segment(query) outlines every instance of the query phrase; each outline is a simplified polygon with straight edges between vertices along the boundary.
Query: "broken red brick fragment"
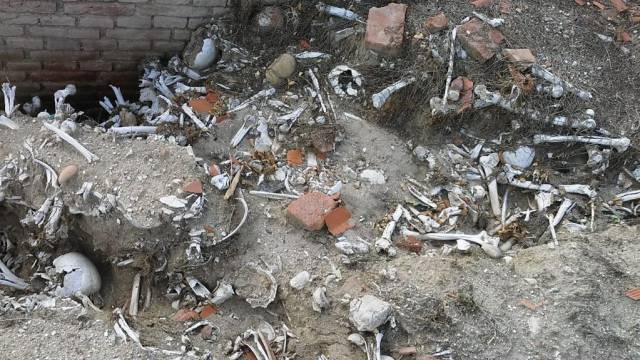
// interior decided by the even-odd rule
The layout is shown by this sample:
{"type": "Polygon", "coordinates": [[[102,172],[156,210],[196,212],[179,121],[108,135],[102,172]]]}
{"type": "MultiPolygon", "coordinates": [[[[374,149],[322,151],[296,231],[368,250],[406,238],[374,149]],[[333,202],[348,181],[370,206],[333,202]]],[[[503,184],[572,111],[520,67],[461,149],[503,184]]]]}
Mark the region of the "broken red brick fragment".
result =
{"type": "Polygon", "coordinates": [[[202,183],[198,180],[194,180],[187,184],[183,187],[183,191],[190,193],[201,194],[203,193],[203,188],[202,183]]]}
{"type": "Polygon", "coordinates": [[[217,313],[217,309],[215,306],[211,305],[205,305],[200,312],[200,317],[203,319],[205,319],[210,316],[217,313]]]}
{"type": "Polygon", "coordinates": [[[435,33],[447,28],[448,26],[448,19],[444,13],[440,11],[440,13],[434,16],[428,17],[425,23],[425,25],[429,33],[435,33]]]}
{"type": "Polygon", "coordinates": [[[474,0],[470,2],[474,7],[479,8],[483,8],[488,7],[493,4],[493,0],[474,0]]]}
{"type": "Polygon", "coordinates": [[[287,161],[289,165],[298,166],[299,166],[303,164],[303,155],[301,150],[299,149],[292,149],[287,151],[287,161]]]}
{"type": "Polygon", "coordinates": [[[326,215],[337,206],[337,201],[332,197],[319,192],[310,192],[303,195],[289,204],[287,208],[287,215],[289,219],[297,225],[307,230],[314,231],[320,230],[324,227],[326,215]]]}
{"type": "Polygon", "coordinates": [[[632,40],[631,34],[628,32],[621,29],[619,29],[615,34],[615,39],[617,42],[624,43],[630,43],[632,40]]]}
{"type": "Polygon", "coordinates": [[[399,54],[401,50],[404,37],[405,19],[407,4],[391,3],[381,8],[373,7],[369,10],[365,36],[365,47],[386,56],[395,56],[399,54]]]}
{"type": "Polygon", "coordinates": [[[189,321],[200,320],[200,315],[196,312],[190,309],[179,309],[171,318],[175,321],[189,321]]]}
{"type": "Polygon", "coordinates": [[[640,300],[640,288],[633,288],[624,293],[626,296],[633,300],[640,300]]]}
{"type": "Polygon", "coordinates": [[[528,49],[503,49],[502,54],[506,60],[512,63],[521,69],[526,69],[530,67],[536,62],[536,59],[532,52],[528,49]]]}
{"type": "Polygon", "coordinates": [[[473,58],[481,62],[485,62],[494,56],[499,49],[501,41],[504,41],[504,37],[500,31],[492,28],[477,18],[473,18],[459,27],[458,32],[458,37],[463,47],[469,54],[473,58]]]}
{"type": "Polygon", "coordinates": [[[189,105],[196,113],[203,114],[207,114],[211,111],[212,107],[212,104],[205,98],[195,98],[197,99],[193,99],[189,100],[189,105]]]}
{"type": "Polygon", "coordinates": [[[404,250],[418,254],[422,251],[423,243],[414,236],[406,236],[408,237],[396,241],[396,246],[400,249],[404,249],[404,250]]]}
{"type": "Polygon", "coordinates": [[[347,230],[353,227],[355,225],[348,223],[352,215],[346,208],[342,207],[337,207],[325,216],[325,222],[327,226],[328,230],[332,235],[337,236],[343,233],[347,230]]]}
{"type": "Polygon", "coordinates": [[[610,0],[611,5],[619,12],[623,12],[628,10],[629,8],[623,0],[610,0]]]}
{"type": "Polygon", "coordinates": [[[458,77],[452,81],[450,88],[452,90],[458,91],[460,94],[460,99],[461,105],[458,111],[459,113],[469,108],[473,105],[474,96],[473,93],[473,81],[465,77],[461,76],[462,77],[458,77]]]}

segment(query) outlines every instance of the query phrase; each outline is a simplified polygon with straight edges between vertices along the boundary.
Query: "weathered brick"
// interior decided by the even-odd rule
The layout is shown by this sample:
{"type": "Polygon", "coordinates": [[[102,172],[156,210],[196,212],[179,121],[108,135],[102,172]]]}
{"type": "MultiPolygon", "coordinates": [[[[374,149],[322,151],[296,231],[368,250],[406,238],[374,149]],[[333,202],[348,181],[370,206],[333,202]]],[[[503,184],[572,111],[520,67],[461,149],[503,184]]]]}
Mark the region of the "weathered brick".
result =
{"type": "Polygon", "coordinates": [[[99,39],[100,35],[100,30],[96,28],[72,28],[68,30],[68,33],[67,37],[69,38],[84,39],[99,39]]]}
{"type": "Polygon", "coordinates": [[[80,67],[80,70],[93,71],[111,71],[112,69],[112,63],[107,61],[97,60],[93,61],[89,60],[90,61],[83,61],[79,63],[80,67]]]}
{"type": "Polygon", "coordinates": [[[475,59],[481,62],[485,62],[496,54],[499,49],[500,45],[504,38],[500,31],[489,26],[477,18],[473,18],[459,27],[458,32],[458,37],[464,49],[475,59]]]}
{"type": "Polygon", "coordinates": [[[43,69],[46,70],[64,71],[69,70],[74,70],[78,68],[78,62],[76,61],[56,61],[54,62],[50,61],[46,61],[44,62],[43,63],[43,69]]]}
{"type": "Polygon", "coordinates": [[[25,54],[23,50],[19,49],[13,49],[2,47],[0,47],[0,61],[5,60],[20,60],[25,58],[25,54]]]}
{"type": "Polygon", "coordinates": [[[162,51],[180,51],[184,48],[185,44],[184,42],[180,41],[167,41],[157,40],[153,42],[153,47],[155,50],[162,51]]]}
{"type": "Polygon", "coordinates": [[[97,73],[96,79],[103,82],[107,83],[111,83],[118,84],[118,86],[126,87],[137,86],[139,73],[136,71],[110,71],[108,72],[101,72],[97,73]]]}
{"type": "Polygon", "coordinates": [[[67,34],[67,28],[63,27],[39,26],[28,26],[27,29],[31,36],[54,37],[59,37],[64,38],[67,34]]]}
{"type": "Polygon", "coordinates": [[[121,39],[132,39],[136,40],[145,39],[165,39],[169,38],[170,34],[170,30],[166,29],[153,29],[145,30],[123,29],[108,29],[106,35],[108,38],[121,39]]]}
{"type": "Polygon", "coordinates": [[[7,79],[11,82],[21,81],[26,79],[26,74],[28,74],[24,71],[4,71],[3,70],[2,75],[3,82],[7,79]]]}
{"type": "Polygon", "coordinates": [[[184,5],[175,5],[147,4],[136,5],[137,11],[140,15],[155,15],[162,14],[180,17],[203,17],[212,16],[214,13],[213,7],[196,7],[184,5]]]}
{"type": "Polygon", "coordinates": [[[303,195],[289,204],[287,208],[287,216],[295,224],[306,229],[315,231],[320,230],[324,227],[326,214],[337,206],[336,200],[331,197],[319,192],[311,192],[303,195]]]}
{"type": "Polygon", "coordinates": [[[56,50],[58,51],[50,50],[32,50],[29,54],[29,58],[36,60],[46,60],[50,61],[61,60],[73,59],[77,61],[99,59],[99,52],[95,51],[72,51],[56,50]]]}
{"type": "Polygon", "coordinates": [[[97,77],[95,72],[79,71],[75,70],[71,71],[54,71],[45,70],[41,71],[37,71],[31,72],[29,74],[30,79],[37,81],[44,81],[61,82],[65,83],[78,81],[87,82],[94,81],[97,77]]]}
{"type": "Polygon", "coordinates": [[[191,34],[191,30],[174,29],[172,38],[175,40],[186,40],[190,39],[191,34]]]}
{"type": "Polygon", "coordinates": [[[112,3],[90,2],[82,1],[77,3],[64,3],[64,14],[71,14],[80,15],[87,14],[94,15],[117,16],[122,16],[133,15],[135,11],[135,6],[128,4],[122,4],[116,2],[112,3]]]}
{"type": "Polygon", "coordinates": [[[39,24],[43,25],[60,26],[74,26],[76,21],[75,17],[70,16],[58,15],[49,15],[47,16],[41,16],[38,20],[39,24]]]}
{"type": "Polygon", "coordinates": [[[365,46],[370,49],[387,56],[394,56],[399,54],[401,50],[404,37],[405,19],[407,4],[392,3],[380,8],[374,7],[370,8],[368,16],[365,37],[365,46]]]}
{"type": "Polygon", "coordinates": [[[138,61],[114,61],[112,65],[114,71],[119,71],[124,70],[129,71],[136,70],[138,65],[138,61]]]}
{"type": "Polygon", "coordinates": [[[187,27],[190,29],[194,29],[198,27],[208,20],[205,18],[196,17],[198,18],[189,18],[187,27]]]}
{"type": "MultiPolygon", "coordinates": [[[[191,2],[191,0],[153,0],[154,3],[163,4],[168,4],[181,5],[190,4],[191,2]]],[[[210,1],[209,1],[210,3],[212,2],[210,1]]]]}
{"type": "Polygon", "coordinates": [[[0,8],[4,10],[5,9],[10,9],[11,12],[20,13],[56,13],[56,1],[46,0],[39,1],[17,0],[0,0],[0,8]]]}
{"type": "Polygon", "coordinates": [[[45,39],[45,48],[51,50],[80,50],[80,41],[76,40],[64,39],[45,39]]]}
{"type": "Polygon", "coordinates": [[[167,16],[154,16],[153,23],[154,27],[159,28],[185,28],[187,24],[188,19],[179,17],[167,16]]]}
{"type": "Polygon", "coordinates": [[[27,49],[38,50],[44,48],[44,43],[42,39],[36,38],[29,38],[20,37],[16,38],[5,38],[8,47],[18,49],[27,49]]]}
{"type": "Polygon", "coordinates": [[[0,23],[8,25],[33,25],[38,23],[39,19],[37,14],[27,14],[5,13],[0,13],[0,23]]]}
{"type": "Polygon", "coordinates": [[[118,43],[118,49],[123,50],[147,50],[151,49],[151,41],[149,40],[119,40],[118,43]]]}
{"type": "Polygon", "coordinates": [[[23,26],[17,25],[10,25],[0,24],[0,36],[20,36],[24,34],[24,30],[23,26]]]}
{"type": "Polygon", "coordinates": [[[81,50],[88,51],[96,51],[105,50],[103,51],[115,50],[117,47],[117,41],[112,39],[100,39],[98,40],[81,40],[81,50]]]}
{"type": "Polygon", "coordinates": [[[117,27],[126,28],[147,29],[151,28],[151,16],[128,16],[122,17],[117,18],[117,27]]]}
{"type": "Polygon", "coordinates": [[[83,27],[87,27],[110,28],[114,28],[114,21],[112,18],[104,16],[97,16],[87,15],[78,18],[78,26],[83,27]]]}
{"type": "Polygon", "coordinates": [[[115,51],[110,51],[102,53],[101,59],[108,60],[124,60],[126,61],[139,60],[145,56],[146,51],[127,51],[113,50],[115,51]]]}
{"type": "Polygon", "coordinates": [[[35,61],[22,61],[16,62],[8,61],[6,64],[6,70],[27,71],[39,70],[43,67],[42,66],[41,62],[35,61]]]}

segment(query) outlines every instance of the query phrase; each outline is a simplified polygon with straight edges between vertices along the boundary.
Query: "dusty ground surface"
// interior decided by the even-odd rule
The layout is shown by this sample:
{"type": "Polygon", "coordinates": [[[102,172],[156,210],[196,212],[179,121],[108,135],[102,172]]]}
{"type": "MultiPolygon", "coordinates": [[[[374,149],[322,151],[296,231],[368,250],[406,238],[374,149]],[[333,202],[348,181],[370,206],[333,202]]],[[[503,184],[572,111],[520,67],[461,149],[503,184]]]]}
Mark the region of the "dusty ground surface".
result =
{"type": "MultiPolygon", "coordinates": [[[[250,263],[272,266],[279,286],[277,300],[266,309],[253,309],[239,296],[222,304],[208,320],[221,330],[215,341],[204,341],[196,334],[189,334],[192,348],[210,351],[217,359],[224,359],[226,342],[264,321],[276,327],[285,324],[299,337],[291,342],[288,351],[299,359],[316,359],[321,353],[331,360],[366,359],[363,353],[346,339],[354,331],[348,320],[349,299],[370,293],[393,304],[397,327],[385,327],[382,352],[399,360],[398,348],[416,346],[418,359],[448,349],[453,359],[589,359],[594,358],[639,359],[640,307],[623,292],[639,285],[637,226],[611,225],[611,219],[597,212],[595,232],[571,233],[559,226],[559,247],[550,246],[548,233],[539,240],[515,245],[502,260],[491,259],[478,249],[466,254],[455,252],[447,255],[427,243],[419,255],[400,250],[393,259],[372,252],[346,264],[334,245],[336,239],[325,232],[302,231],[288,222],[284,214],[288,201],[267,200],[244,193],[249,206],[249,220],[238,236],[209,250],[213,259],[202,266],[185,270],[213,288],[220,279],[241,285],[260,278],[246,266],[250,263]],[[311,309],[311,295],[316,286],[326,286],[331,308],[319,314],[311,309]],[[304,269],[316,278],[300,292],[289,287],[289,279],[304,269]]],[[[529,135],[543,127],[534,124],[514,134],[509,127],[511,118],[500,112],[471,112],[443,122],[429,118],[428,98],[441,92],[445,69],[429,63],[421,70],[434,71],[435,85],[405,96],[397,107],[378,112],[359,104],[335,100],[340,115],[344,110],[361,116],[363,120],[337,116],[343,139],[322,165],[322,174],[314,178],[318,189],[330,187],[339,179],[344,183],[340,199],[353,214],[355,228],[346,235],[359,236],[372,242],[381,234],[380,223],[407,195],[404,186],[407,177],[445,182],[412,156],[406,142],[428,146],[435,153],[444,151],[445,145],[461,137],[461,128],[481,138],[494,139],[504,134],[504,148],[514,143],[532,144],[529,135]],[[373,186],[356,178],[362,169],[383,170],[387,183],[373,186]]],[[[106,193],[116,187],[120,206],[115,213],[93,217],[73,216],[79,234],[90,237],[109,235],[128,238],[160,239],[163,244],[178,244],[173,266],[180,269],[186,238],[172,228],[170,219],[160,217],[159,196],[178,194],[186,179],[203,178],[209,207],[196,224],[229,224],[234,203],[222,201],[222,195],[204,181],[203,172],[186,149],[164,142],[148,140],[113,140],[109,135],[87,134],[82,129],[77,137],[102,160],[90,165],[66,144],[52,143],[36,153],[56,169],[72,161],[80,165],[80,175],[69,185],[71,194],[85,181],[94,181],[97,190],[106,193]],[[127,223],[132,219],[141,225],[158,227],[147,233],[127,223]],[[114,226],[115,218],[122,217],[122,225],[114,226]]],[[[601,42],[594,33],[612,35],[619,23],[605,19],[593,6],[578,7],[573,1],[512,1],[510,14],[500,14],[497,7],[483,12],[507,19],[503,32],[510,47],[530,47],[540,61],[559,75],[595,93],[592,101],[585,105],[596,109],[598,124],[631,138],[636,146],[640,107],[636,101],[639,76],[637,27],[631,29],[635,40],[623,51],[619,45],[601,42]]],[[[48,308],[28,314],[7,309],[0,317],[0,358],[53,359],[173,358],[177,356],[146,352],[115,340],[111,310],[128,303],[132,276],[147,264],[112,269],[107,259],[95,259],[107,275],[101,294],[104,313],[83,315],[48,308]]],[[[189,324],[170,320],[175,310],[164,296],[166,282],[154,282],[152,307],[129,323],[141,333],[142,344],[177,351],[184,345],[180,337],[189,324]]],[[[438,1],[409,7],[407,41],[412,44],[395,70],[386,68],[390,75],[374,79],[381,84],[396,80],[421,60],[414,34],[420,31],[425,17],[444,10],[453,24],[470,15],[473,7],[465,2],[438,1]]],[[[193,146],[196,157],[218,162],[227,158],[229,141],[250,109],[220,124],[215,138],[204,138],[193,146]]],[[[39,124],[28,122],[16,133],[0,129],[0,158],[5,158],[31,136],[36,148],[42,137],[39,124]]],[[[554,152],[580,153],[551,166],[551,179],[591,179],[582,172],[557,172],[560,167],[587,160],[583,150],[563,145],[552,148],[554,152]]],[[[497,61],[480,66],[469,60],[458,63],[456,74],[465,74],[476,81],[499,78],[497,61]]],[[[355,49],[344,50],[345,61],[364,70],[378,65],[375,60],[355,49]]],[[[614,171],[596,179],[604,195],[617,191],[614,171]]],[[[562,100],[559,109],[582,108],[572,100],[562,100]]],[[[132,244],[131,254],[151,254],[157,247],[140,251],[132,244]]],[[[526,100],[544,107],[549,105],[534,95],[526,100]]],[[[527,230],[547,225],[534,218],[527,230]]],[[[281,47],[262,49],[265,54],[282,52],[281,47]]],[[[583,214],[573,214],[571,221],[584,218],[583,214]]],[[[79,197],[65,194],[71,204],[79,197]]],[[[381,1],[358,5],[364,9],[381,1]]]]}

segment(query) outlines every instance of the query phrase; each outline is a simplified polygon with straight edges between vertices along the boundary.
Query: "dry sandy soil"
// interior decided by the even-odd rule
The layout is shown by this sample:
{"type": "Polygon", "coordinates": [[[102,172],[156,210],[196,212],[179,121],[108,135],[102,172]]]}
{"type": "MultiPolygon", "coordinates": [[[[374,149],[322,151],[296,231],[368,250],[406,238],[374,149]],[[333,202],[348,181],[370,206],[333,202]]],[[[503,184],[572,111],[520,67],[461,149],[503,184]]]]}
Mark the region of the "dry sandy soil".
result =
{"type": "MultiPolygon", "coordinates": [[[[441,248],[426,244],[419,255],[402,250],[393,258],[371,252],[346,264],[334,245],[336,239],[325,231],[307,232],[288,223],[284,215],[288,201],[263,199],[244,193],[249,206],[249,220],[237,237],[206,251],[215,259],[199,267],[182,269],[212,287],[221,279],[238,284],[252,279],[246,272],[248,263],[271,264],[279,286],[277,298],[267,309],[253,309],[238,296],[224,303],[209,320],[221,330],[216,340],[208,342],[191,333],[189,349],[197,348],[199,354],[209,350],[217,360],[226,358],[225,343],[265,321],[276,327],[285,324],[298,336],[289,346],[289,354],[297,353],[297,359],[315,359],[322,353],[330,360],[365,359],[365,354],[346,339],[354,331],[348,319],[348,299],[370,293],[393,304],[397,327],[385,327],[381,351],[399,360],[398,348],[416,346],[418,359],[446,350],[452,351],[441,359],[640,359],[640,303],[623,296],[627,289],[640,286],[638,228],[625,222],[615,225],[598,211],[595,232],[572,233],[559,226],[559,246],[553,247],[548,233],[536,242],[517,244],[502,259],[490,259],[481,250],[444,255],[441,248]],[[326,286],[331,308],[319,314],[311,309],[311,294],[317,286],[326,286]],[[313,282],[300,292],[289,287],[289,279],[304,269],[315,276],[313,282]]],[[[104,285],[101,293],[102,313],[46,309],[27,314],[11,310],[0,314],[0,359],[85,359],[172,358],[177,357],[142,351],[135,344],[116,342],[111,311],[128,303],[133,274],[140,270],[149,270],[149,263],[120,268],[111,266],[109,241],[114,241],[138,258],[155,253],[161,245],[175,247],[172,262],[176,270],[189,238],[166,223],[150,231],[140,227],[158,225],[159,197],[179,192],[185,181],[198,177],[206,184],[206,177],[184,147],[150,140],[118,140],[84,129],[79,136],[102,159],[91,166],[65,145],[56,143],[39,152],[52,166],[80,162],[82,175],[65,193],[71,200],[82,179],[94,179],[98,190],[105,191],[116,187],[124,202],[116,212],[97,217],[69,216],[73,241],[54,251],[58,254],[77,246],[89,252],[104,273],[104,285]]],[[[504,132],[506,145],[530,142],[526,137],[542,127],[534,124],[517,133],[509,129],[510,117],[498,112],[473,112],[439,123],[427,118],[429,97],[442,91],[441,87],[405,97],[414,103],[412,111],[393,109],[381,114],[359,104],[334,99],[340,115],[344,110],[360,115],[364,121],[338,115],[337,123],[342,129],[342,140],[322,165],[326,187],[342,180],[341,200],[352,213],[356,227],[349,233],[373,241],[381,234],[380,224],[407,195],[403,185],[408,177],[419,179],[432,176],[432,171],[414,159],[407,143],[422,144],[437,152],[459,137],[463,128],[479,137],[495,139],[504,132]],[[386,176],[386,184],[374,185],[359,181],[356,174],[363,169],[380,169],[386,176]]],[[[591,6],[579,7],[572,1],[513,1],[503,31],[510,47],[530,47],[539,60],[558,74],[595,94],[588,106],[596,109],[598,125],[631,138],[637,146],[640,108],[636,98],[640,72],[637,25],[627,54],[617,45],[601,42],[594,33],[612,34],[616,26],[591,6]]],[[[167,283],[154,282],[152,306],[129,324],[140,332],[143,345],[180,351],[182,334],[189,324],[170,320],[175,310],[164,296],[167,283]]],[[[408,42],[417,48],[412,39],[425,17],[443,10],[455,24],[474,10],[466,1],[436,1],[412,5],[408,14],[408,42]]],[[[227,145],[245,113],[223,122],[214,137],[203,138],[192,147],[196,157],[211,161],[225,160],[227,145]]],[[[224,201],[217,189],[205,184],[209,206],[201,222],[227,224],[236,205],[224,201]]],[[[42,136],[39,124],[27,122],[17,134],[0,128],[0,159],[19,149],[26,138],[42,136]]],[[[455,70],[477,80],[496,76],[495,64],[480,66],[465,60],[455,70]]],[[[0,208],[0,228],[14,224],[25,209],[0,208]]],[[[594,179],[607,192],[614,188],[616,173],[594,179]]],[[[367,69],[371,60],[354,51],[345,51],[347,57],[367,69]]],[[[408,49],[399,63],[416,65],[416,54],[408,49]]],[[[282,51],[283,46],[262,51],[263,58],[282,51]]],[[[355,6],[360,10],[382,2],[370,0],[355,6]]],[[[553,174],[558,177],[581,178],[577,173],[553,174]]],[[[553,151],[579,151],[564,144],[553,151]]],[[[27,198],[34,204],[42,202],[42,195],[27,198]]],[[[584,150],[573,161],[584,164],[584,150]]],[[[565,99],[565,109],[577,105],[565,99]]],[[[497,8],[485,13],[498,16],[497,8]]],[[[445,69],[436,67],[442,79],[445,69]]],[[[533,97],[531,103],[545,103],[533,97]]]]}

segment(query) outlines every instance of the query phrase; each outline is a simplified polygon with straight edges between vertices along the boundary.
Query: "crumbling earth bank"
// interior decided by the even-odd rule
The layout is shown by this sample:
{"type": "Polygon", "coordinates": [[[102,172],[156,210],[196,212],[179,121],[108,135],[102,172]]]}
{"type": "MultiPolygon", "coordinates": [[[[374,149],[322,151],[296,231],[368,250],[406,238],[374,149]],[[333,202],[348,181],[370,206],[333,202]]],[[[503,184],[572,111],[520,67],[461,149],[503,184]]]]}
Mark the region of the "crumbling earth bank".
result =
{"type": "MultiPolygon", "coordinates": [[[[87,120],[67,103],[76,88],[70,85],[55,93],[55,112],[34,112],[35,100],[20,109],[36,117],[24,117],[14,110],[13,88],[5,85],[5,113],[0,126],[0,215],[3,285],[9,286],[0,305],[9,336],[0,339],[0,348],[27,358],[40,356],[40,349],[21,348],[13,337],[51,334],[59,322],[63,334],[79,332],[117,356],[150,358],[341,359],[417,359],[635,358],[638,353],[637,226],[639,168],[632,110],[615,123],[620,104],[635,110],[631,93],[618,93],[610,100],[612,79],[602,79],[636,62],[633,29],[638,7],[626,3],[598,4],[545,3],[538,7],[521,1],[463,1],[444,4],[353,4],[349,8],[304,2],[292,7],[251,5],[234,20],[217,20],[195,31],[183,55],[143,61],[139,100],[125,99],[116,86],[112,97],[99,101],[105,117],[87,120]],[[54,258],[73,250],[86,254],[101,274],[101,292],[73,293],[73,300],[54,297],[89,269],[81,266],[58,272],[54,258]],[[609,66],[596,74],[604,48],[610,51],[609,66]],[[548,42],[530,35],[556,28],[548,42]],[[567,63],[569,44],[570,54],[580,57],[585,63],[567,63]]],[[[619,82],[632,87],[635,72],[619,82]]],[[[98,358],[82,347],[78,353],[98,358]]]]}

